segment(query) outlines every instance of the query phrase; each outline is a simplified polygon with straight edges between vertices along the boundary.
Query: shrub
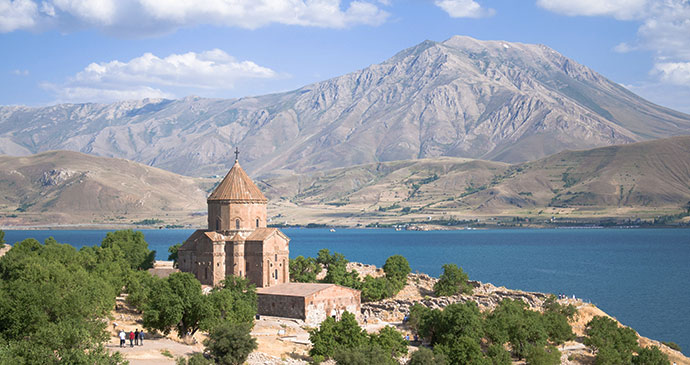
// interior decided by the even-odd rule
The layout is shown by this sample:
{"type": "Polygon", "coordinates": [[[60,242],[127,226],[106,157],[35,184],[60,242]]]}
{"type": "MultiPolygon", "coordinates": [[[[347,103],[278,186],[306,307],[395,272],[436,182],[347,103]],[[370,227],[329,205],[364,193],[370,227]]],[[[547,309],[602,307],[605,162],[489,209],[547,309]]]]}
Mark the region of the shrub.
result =
{"type": "Polygon", "coordinates": [[[451,296],[460,293],[471,294],[472,289],[468,282],[469,279],[467,274],[463,272],[463,270],[454,264],[446,264],[442,266],[444,271],[440,277],[438,282],[434,285],[434,292],[436,296],[451,296]]]}
{"type": "Polygon", "coordinates": [[[235,365],[243,364],[246,360],[249,354],[257,348],[256,339],[252,338],[250,334],[250,326],[244,323],[235,323],[225,322],[213,328],[209,333],[209,338],[203,342],[207,351],[211,358],[216,364],[235,365]]]}

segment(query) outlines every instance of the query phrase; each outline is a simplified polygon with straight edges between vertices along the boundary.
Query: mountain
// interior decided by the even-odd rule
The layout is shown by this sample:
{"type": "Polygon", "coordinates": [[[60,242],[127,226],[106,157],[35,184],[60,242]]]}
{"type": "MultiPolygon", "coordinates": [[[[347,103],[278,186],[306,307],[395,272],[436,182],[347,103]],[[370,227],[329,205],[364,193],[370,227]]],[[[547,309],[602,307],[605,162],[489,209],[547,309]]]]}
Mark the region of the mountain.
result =
{"type": "Polygon", "coordinates": [[[146,219],[160,219],[168,223],[188,222],[192,213],[206,211],[205,199],[215,180],[191,178],[126,160],[100,157],[69,151],[52,151],[25,157],[0,156],[0,214],[0,225],[58,224],[63,223],[79,224],[100,223],[129,223],[146,219]]]}
{"type": "Polygon", "coordinates": [[[289,221],[299,221],[301,215],[332,224],[396,221],[433,217],[439,219],[503,215],[532,216],[560,214],[572,217],[651,217],[668,214],[675,214],[690,207],[690,135],[666,139],[578,151],[564,151],[536,161],[511,165],[495,162],[444,157],[440,158],[378,163],[262,180],[260,186],[272,200],[281,207],[282,217],[289,221]]]}
{"type": "Polygon", "coordinates": [[[427,41],[399,53],[381,64],[285,93],[229,100],[190,97],[178,100],[146,100],[108,104],[66,104],[37,108],[16,106],[0,108],[0,154],[24,155],[56,149],[73,150],[101,156],[125,158],[190,176],[222,174],[231,166],[233,147],[240,146],[242,163],[253,176],[266,176],[314,171],[377,162],[431,158],[442,156],[473,158],[513,163],[537,159],[567,149],[582,149],[641,141],[690,133],[690,116],[650,103],[586,67],[545,46],[497,41],[481,41],[457,35],[443,42],[427,41]]]}

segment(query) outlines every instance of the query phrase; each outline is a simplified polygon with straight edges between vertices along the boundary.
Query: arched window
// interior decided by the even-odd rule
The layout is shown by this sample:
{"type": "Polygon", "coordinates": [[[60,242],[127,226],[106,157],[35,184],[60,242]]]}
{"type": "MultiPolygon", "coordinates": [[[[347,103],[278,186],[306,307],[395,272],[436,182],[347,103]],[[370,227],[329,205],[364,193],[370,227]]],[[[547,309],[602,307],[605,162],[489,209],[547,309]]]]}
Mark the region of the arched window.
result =
{"type": "Polygon", "coordinates": [[[278,271],[279,270],[275,269],[275,279],[278,279],[278,271]]]}
{"type": "Polygon", "coordinates": [[[238,219],[236,219],[235,223],[236,229],[240,229],[240,220],[238,219]]]}
{"type": "Polygon", "coordinates": [[[259,220],[257,217],[256,222],[256,228],[259,228],[259,220]]]}

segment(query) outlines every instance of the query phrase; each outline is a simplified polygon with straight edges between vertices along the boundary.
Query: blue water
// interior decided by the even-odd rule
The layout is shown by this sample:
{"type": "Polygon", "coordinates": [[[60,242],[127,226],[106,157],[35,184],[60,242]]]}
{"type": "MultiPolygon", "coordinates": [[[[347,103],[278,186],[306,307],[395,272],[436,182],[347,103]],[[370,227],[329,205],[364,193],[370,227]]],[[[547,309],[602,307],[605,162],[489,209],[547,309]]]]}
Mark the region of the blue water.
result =
{"type": "MultiPolygon", "coordinates": [[[[333,233],[325,229],[284,229],[285,233],[291,238],[290,256],[314,256],[322,247],[342,253],[350,260],[381,266],[392,254],[401,254],[409,260],[412,270],[438,276],[444,263],[454,263],[462,267],[473,279],[515,289],[566,294],[589,300],[611,315],[648,337],[662,341],[673,341],[679,344],[687,354],[690,350],[690,285],[690,231],[679,229],[563,229],[539,230],[535,229],[413,232],[380,229],[376,230],[340,229],[333,233]]],[[[79,231],[56,230],[52,231],[6,231],[6,241],[12,243],[31,237],[41,241],[50,236],[76,247],[98,244],[108,231],[89,230],[79,231]]],[[[150,247],[157,251],[157,259],[167,259],[167,248],[171,245],[185,240],[193,230],[142,230],[150,247]]]]}

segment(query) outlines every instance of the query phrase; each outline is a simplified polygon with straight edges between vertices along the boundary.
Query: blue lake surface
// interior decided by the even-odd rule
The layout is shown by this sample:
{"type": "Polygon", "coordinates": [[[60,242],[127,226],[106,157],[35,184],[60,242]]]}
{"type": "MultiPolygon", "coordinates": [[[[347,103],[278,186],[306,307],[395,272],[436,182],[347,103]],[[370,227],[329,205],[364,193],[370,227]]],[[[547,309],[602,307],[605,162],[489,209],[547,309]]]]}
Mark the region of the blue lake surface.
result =
{"type": "MultiPolygon", "coordinates": [[[[421,232],[378,229],[338,229],[335,233],[324,229],[292,229],[282,230],[291,238],[290,256],[314,256],[322,247],[342,253],[350,260],[381,266],[390,255],[401,254],[409,260],[412,270],[438,276],[444,263],[454,263],[463,268],[472,279],[514,289],[573,295],[590,301],[611,315],[640,332],[643,336],[662,341],[677,342],[687,354],[690,350],[690,231],[681,229],[535,229],[440,231],[421,232]]],[[[108,230],[46,230],[16,231],[8,230],[5,239],[9,244],[31,237],[42,241],[51,236],[62,243],[68,243],[76,247],[99,244],[108,230]]],[[[142,230],[150,247],[157,251],[157,259],[167,259],[167,247],[184,241],[194,230],[142,230]]]]}

